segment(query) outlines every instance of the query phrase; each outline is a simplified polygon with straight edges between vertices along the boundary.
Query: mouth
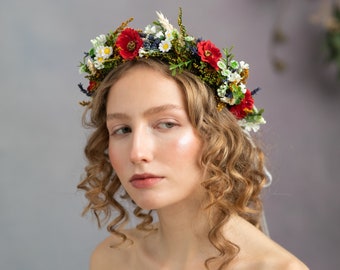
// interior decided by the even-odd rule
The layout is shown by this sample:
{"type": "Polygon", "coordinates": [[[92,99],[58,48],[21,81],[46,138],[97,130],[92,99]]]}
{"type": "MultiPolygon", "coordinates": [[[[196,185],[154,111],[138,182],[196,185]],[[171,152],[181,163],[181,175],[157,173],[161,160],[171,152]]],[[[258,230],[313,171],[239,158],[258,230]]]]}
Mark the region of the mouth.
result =
{"type": "Polygon", "coordinates": [[[142,173],[144,174],[136,174],[132,176],[129,182],[130,182],[132,186],[138,189],[150,188],[155,185],[163,179],[164,177],[152,174],[146,173],[142,173]]]}

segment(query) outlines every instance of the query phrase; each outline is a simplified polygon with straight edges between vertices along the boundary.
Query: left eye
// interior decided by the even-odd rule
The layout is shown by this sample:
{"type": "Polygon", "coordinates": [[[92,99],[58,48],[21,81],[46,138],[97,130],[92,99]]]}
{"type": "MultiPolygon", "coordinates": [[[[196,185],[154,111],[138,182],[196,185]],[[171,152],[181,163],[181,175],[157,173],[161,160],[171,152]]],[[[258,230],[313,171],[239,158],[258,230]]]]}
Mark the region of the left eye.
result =
{"type": "Polygon", "coordinates": [[[159,128],[164,129],[170,129],[174,127],[175,125],[176,127],[176,123],[170,122],[163,122],[165,123],[160,123],[158,126],[159,128]]]}

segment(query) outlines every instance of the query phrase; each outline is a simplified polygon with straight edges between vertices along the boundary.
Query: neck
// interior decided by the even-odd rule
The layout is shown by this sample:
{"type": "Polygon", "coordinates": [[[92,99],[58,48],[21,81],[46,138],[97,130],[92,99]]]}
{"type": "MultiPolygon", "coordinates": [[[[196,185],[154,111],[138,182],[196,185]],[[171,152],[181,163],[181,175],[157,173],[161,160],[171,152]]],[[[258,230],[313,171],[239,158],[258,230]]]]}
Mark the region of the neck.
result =
{"type": "Polygon", "coordinates": [[[172,206],[158,211],[159,222],[157,232],[150,235],[149,244],[147,248],[160,264],[168,263],[173,264],[175,261],[177,265],[186,265],[191,264],[196,261],[198,265],[203,265],[206,258],[216,254],[216,250],[210,243],[208,239],[208,235],[210,228],[207,215],[201,208],[200,204],[197,202],[193,202],[189,208],[187,202],[184,207],[183,205],[172,206]]]}
{"type": "Polygon", "coordinates": [[[181,242],[191,243],[186,240],[200,241],[205,238],[206,238],[209,231],[208,220],[207,216],[202,211],[198,206],[194,208],[179,208],[171,209],[168,211],[163,210],[158,212],[159,222],[159,236],[163,238],[161,239],[169,243],[173,242],[177,242],[176,247],[181,242]]]}

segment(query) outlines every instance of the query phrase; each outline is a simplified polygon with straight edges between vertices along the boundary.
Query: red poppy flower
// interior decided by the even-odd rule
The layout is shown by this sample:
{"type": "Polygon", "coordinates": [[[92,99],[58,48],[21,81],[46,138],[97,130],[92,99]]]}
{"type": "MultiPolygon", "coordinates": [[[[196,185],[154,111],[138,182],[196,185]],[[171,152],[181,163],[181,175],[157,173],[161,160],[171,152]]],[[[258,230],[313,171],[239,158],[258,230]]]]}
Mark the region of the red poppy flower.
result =
{"type": "Polygon", "coordinates": [[[131,28],[125,28],[120,34],[117,38],[116,43],[116,45],[119,49],[119,54],[124,58],[122,59],[130,60],[134,59],[138,54],[138,52],[140,48],[143,44],[143,42],[139,35],[139,33],[135,30],[131,28]]]}
{"type": "Polygon", "coordinates": [[[219,61],[222,56],[221,52],[220,51],[212,42],[208,41],[202,41],[197,44],[198,52],[199,56],[200,56],[202,61],[208,63],[217,70],[218,70],[217,62],[219,61]]]}
{"type": "Polygon", "coordinates": [[[232,106],[231,106],[229,110],[234,114],[236,118],[240,120],[241,119],[245,118],[248,112],[252,110],[253,108],[254,101],[250,91],[248,89],[245,94],[245,96],[239,104],[232,106]]]}
{"type": "Polygon", "coordinates": [[[95,81],[90,81],[88,86],[87,89],[89,92],[90,92],[96,88],[97,84],[95,81]]]}

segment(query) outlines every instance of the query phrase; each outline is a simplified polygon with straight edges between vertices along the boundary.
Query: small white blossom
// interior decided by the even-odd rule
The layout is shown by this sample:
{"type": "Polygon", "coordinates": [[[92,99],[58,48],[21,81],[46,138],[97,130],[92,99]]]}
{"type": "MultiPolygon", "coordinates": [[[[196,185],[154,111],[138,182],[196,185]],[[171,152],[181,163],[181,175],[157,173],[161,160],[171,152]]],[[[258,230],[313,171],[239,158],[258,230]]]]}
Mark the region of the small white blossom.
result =
{"type": "Polygon", "coordinates": [[[147,52],[143,47],[141,47],[138,52],[140,58],[141,56],[141,58],[147,55],[148,54],[148,50],[147,52]]]}
{"type": "Polygon", "coordinates": [[[159,44],[159,50],[162,52],[167,52],[171,49],[172,45],[170,41],[171,40],[166,40],[168,39],[164,40],[159,44]]]}
{"type": "Polygon", "coordinates": [[[241,90],[242,93],[245,94],[247,89],[246,87],[247,86],[242,83],[240,83],[239,86],[241,90]]]}
{"type": "Polygon", "coordinates": [[[224,98],[226,93],[227,87],[227,85],[225,84],[221,85],[217,90],[217,92],[218,96],[223,98],[223,96],[224,98]]]}
{"type": "Polygon", "coordinates": [[[241,61],[240,62],[240,67],[242,70],[245,69],[249,69],[249,64],[245,63],[247,62],[241,61]]]}
{"type": "Polygon", "coordinates": [[[244,123],[241,124],[240,122],[240,126],[242,126],[247,132],[254,131],[252,132],[256,132],[260,129],[260,125],[256,123],[247,123],[245,120],[244,123]]]}
{"type": "Polygon", "coordinates": [[[249,132],[252,131],[256,132],[260,129],[260,125],[262,124],[266,124],[266,122],[264,118],[262,117],[256,122],[248,122],[244,119],[240,120],[238,120],[239,125],[245,129],[245,131],[249,132]]]}
{"type": "Polygon", "coordinates": [[[251,131],[256,132],[260,129],[260,125],[256,123],[247,123],[247,122],[242,126],[244,127],[246,131],[250,132],[251,131]]]}
{"type": "Polygon", "coordinates": [[[144,33],[147,34],[154,34],[158,31],[160,30],[154,25],[147,25],[145,28],[144,33]]]}
{"type": "Polygon", "coordinates": [[[227,69],[227,67],[224,61],[220,60],[217,62],[217,65],[222,71],[226,69],[227,69]]]}
{"type": "Polygon", "coordinates": [[[233,74],[232,72],[228,78],[229,81],[232,82],[238,83],[241,79],[241,77],[238,73],[234,72],[233,74]]]}
{"type": "Polygon", "coordinates": [[[229,78],[232,74],[232,72],[231,71],[227,69],[225,69],[221,70],[222,77],[223,76],[228,77],[228,80],[229,78]]]}
{"type": "Polygon", "coordinates": [[[266,121],[262,116],[259,122],[261,124],[266,124],[266,121]]]}
{"type": "Polygon", "coordinates": [[[194,37],[190,36],[186,36],[184,39],[186,41],[190,41],[188,42],[193,41],[196,39],[194,37]]]}
{"type": "Polygon", "coordinates": [[[161,31],[160,31],[156,33],[155,36],[156,37],[161,39],[164,38],[164,33],[161,31]]]}
{"type": "Polygon", "coordinates": [[[100,46],[102,46],[106,43],[107,39],[106,41],[106,36],[103,34],[100,35],[94,39],[91,40],[91,42],[94,48],[96,48],[100,46]]]}

